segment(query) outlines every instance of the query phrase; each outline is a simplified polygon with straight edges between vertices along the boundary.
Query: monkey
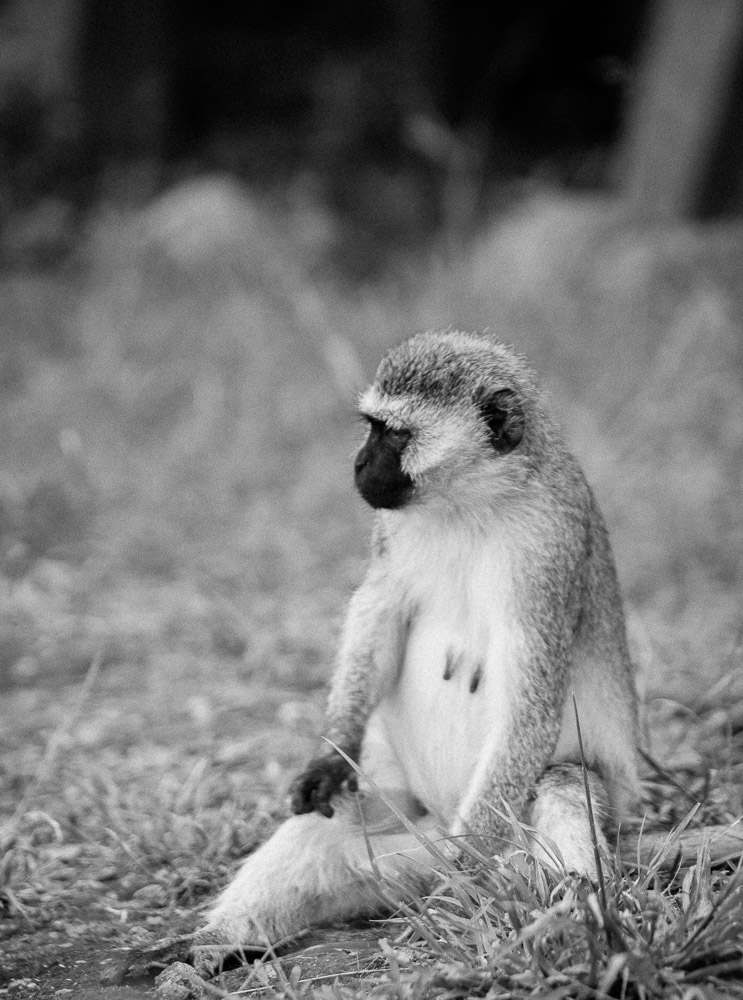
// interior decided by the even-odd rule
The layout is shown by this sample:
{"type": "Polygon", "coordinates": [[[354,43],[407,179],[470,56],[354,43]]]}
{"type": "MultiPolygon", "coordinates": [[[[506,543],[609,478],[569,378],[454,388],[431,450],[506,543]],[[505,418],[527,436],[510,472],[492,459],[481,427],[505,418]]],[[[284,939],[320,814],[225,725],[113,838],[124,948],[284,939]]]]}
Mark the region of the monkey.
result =
{"type": "Polygon", "coordinates": [[[548,410],[534,373],[521,356],[489,334],[451,330],[420,332],[387,353],[358,405],[369,432],[353,463],[356,489],[375,513],[368,570],[348,607],[327,705],[326,742],[289,789],[293,815],[249,858],[219,898],[195,938],[194,953],[203,966],[234,950],[283,942],[307,927],[378,914],[404,895],[424,894],[434,884],[439,858],[460,858],[462,837],[490,858],[513,850],[509,813],[530,826],[535,855],[554,866],[593,878],[597,877],[584,780],[589,780],[593,806],[599,815],[598,847],[607,850],[607,831],[635,808],[638,798],[638,702],[615,563],[605,523],[593,492],[548,410]],[[426,847],[426,838],[436,838],[437,853],[426,847]],[[397,888],[385,894],[379,878],[397,888]]]}

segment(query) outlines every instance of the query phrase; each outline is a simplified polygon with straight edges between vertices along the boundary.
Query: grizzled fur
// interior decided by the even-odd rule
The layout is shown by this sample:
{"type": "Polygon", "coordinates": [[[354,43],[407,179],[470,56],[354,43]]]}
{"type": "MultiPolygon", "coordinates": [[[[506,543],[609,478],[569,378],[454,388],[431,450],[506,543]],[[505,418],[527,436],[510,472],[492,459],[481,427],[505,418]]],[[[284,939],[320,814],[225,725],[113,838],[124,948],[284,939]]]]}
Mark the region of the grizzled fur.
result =
{"type": "Polygon", "coordinates": [[[500,386],[516,389],[523,400],[537,398],[536,383],[533,374],[520,357],[506,348],[491,341],[456,332],[449,332],[442,335],[426,333],[416,335],[391,350],[380,364],[374,385],[382,395],[399,398],[410,397],[436,405],[449,406],[458,402],[472,403],[480,393],[492,391],[500,386]]]}
{"type": "Polygon", "coordinates": [[[548,414],[534,375],[522,359],[489,336],[451,332],[419,334],[388,353],[359,405],[371,431],[355,462],[356,487],[377,512],[368,574],[350,603],[328,705],[326,745],[294,782],[291,798],[294,815],[251,857],[218,902],[200,939],[208,961],[240,945],[277,940],[313,923],[371,914],[433,884],[435,862],[407,827],[400,824],[390,803],[421,831],[452,834],[445,850],[456,857],[458,836],[471,837],[485,853],[508,853],[510,830],[503,804],[534,827],[534,849],[548,862],[595,876],[573,703],[575,697],[594,797],[606,825],[632,808],[638,793],[636,696],[615,569],[605,525],[584,475],[548,414]],[[356,797],[357,774],[350,761],[358,761],[369,782],[356,797]],[[372,875],[392,875],[388,890],[372,875]]]}

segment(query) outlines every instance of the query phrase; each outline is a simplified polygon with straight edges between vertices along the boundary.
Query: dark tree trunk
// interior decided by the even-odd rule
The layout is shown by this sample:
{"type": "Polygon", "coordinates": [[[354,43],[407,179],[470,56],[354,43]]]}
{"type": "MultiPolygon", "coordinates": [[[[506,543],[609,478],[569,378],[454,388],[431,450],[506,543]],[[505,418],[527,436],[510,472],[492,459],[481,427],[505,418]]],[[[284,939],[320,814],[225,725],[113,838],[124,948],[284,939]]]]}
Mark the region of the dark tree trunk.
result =
{"type": "Polygon", "coordinates": [[[82,0],[80,40],[80,96],[84,119],[84,131],[95,163],[155,157],[161,154],[168,114],[170,51],[172,35],[168,21],[166,0],[127,0],[123,3],[104,0],[82,0]]]}
{"type": "Polygon", "coordinates": [[[701,215],[710,204],[710,181],[714,172],[732,177],[740,168],[740,95],[733,92],[743,50],[743,4],[738,0],[662,0],[658,6],[647,36],[645,52],[628,111],[625,136],[618,155],[619,188],[634,213],[643,218],[701,215]]]}

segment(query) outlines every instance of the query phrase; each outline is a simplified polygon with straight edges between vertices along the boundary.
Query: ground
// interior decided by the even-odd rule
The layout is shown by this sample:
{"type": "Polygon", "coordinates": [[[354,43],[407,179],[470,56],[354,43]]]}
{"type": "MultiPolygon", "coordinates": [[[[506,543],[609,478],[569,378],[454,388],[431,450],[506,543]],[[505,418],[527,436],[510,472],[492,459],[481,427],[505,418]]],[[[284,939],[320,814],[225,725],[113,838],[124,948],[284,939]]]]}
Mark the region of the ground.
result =
{"type": "MultiPolygon", "coordinates": [[[[101,209],[65,270],[4,276],[1,319],[3,468],[0,471],[0,991],[11,997],[160,997],[198,995],[199,985],[154,980],[239,861],[284,815],[286,787],[300,764],[317,746],[322,706],[345,601],[363,574],[369,513],[351,491],[350,460],[361,433],[353,414],[354,394],[370,378],[384,347],[411,331],[432,326],[494,327],[538,366],[552,401],[606,511],[628,607],[633,652],[646,698],[652,756],[663,768],[648,764],[648,811],[669,830],[701,802],[689,825],[729,823],[741,814],[741,609],[743,537],[739,500],[743,465],[742,227],[636,229],[609,200],[533,195],[456,247],[442,244],[371,286],[345,285],[318,268],[333,220],[306,210],[292,217],[220,178],[204,178],[127,213],[101,209]]],[[[734,990],[741,953],[728,944],[742,927],[740,892],[733,865],[708,866],[703,852],[689,876],[628,876],[615,884],[600,932],[593,926],[594,900],[578,887],[531,884],[516,871],[487,875],[508,885],[508,903],[481,923],[506,890],[490,891],[466,932],[454,876],[446,890],[456,903],[416,916],[296,942],[304,952],[283,959],[282,973],[268,966],[228,972],[219,989],[270,989],[301,996],[307,978],[320,995],[593,995],[623,981],[639,995],[689,996],[691,989],[734,990]],[[620,930],[605,951],[536,963],[530,945],[540,914],[562,921],[566,906],[587,926],[595,949],[616,906],[620,930]],[[647,931],[649,906],[666,933],[647,931]]]]}

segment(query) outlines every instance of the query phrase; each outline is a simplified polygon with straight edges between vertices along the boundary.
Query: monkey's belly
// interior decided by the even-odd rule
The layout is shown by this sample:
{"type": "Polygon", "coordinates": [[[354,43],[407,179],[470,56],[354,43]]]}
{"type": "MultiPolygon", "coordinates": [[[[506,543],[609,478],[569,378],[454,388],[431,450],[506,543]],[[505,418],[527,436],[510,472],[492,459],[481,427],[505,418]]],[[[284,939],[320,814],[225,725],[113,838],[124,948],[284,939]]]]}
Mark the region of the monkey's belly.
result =
{"type": "Polygon", "coordinates": [[[402,671],[394,688],[378,707],[379,720],[412,793],[431,812],[446,823],[453,820],[474,782],[485,782],[493,758],[505,745],[508,711],[511,701],[510,682],[513,644],[509,635],[500,630],[480,634],[478,639],[448,630],[443,623],[428,620],[415,629],[409,639],[402,671]]]}

